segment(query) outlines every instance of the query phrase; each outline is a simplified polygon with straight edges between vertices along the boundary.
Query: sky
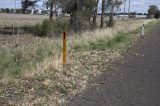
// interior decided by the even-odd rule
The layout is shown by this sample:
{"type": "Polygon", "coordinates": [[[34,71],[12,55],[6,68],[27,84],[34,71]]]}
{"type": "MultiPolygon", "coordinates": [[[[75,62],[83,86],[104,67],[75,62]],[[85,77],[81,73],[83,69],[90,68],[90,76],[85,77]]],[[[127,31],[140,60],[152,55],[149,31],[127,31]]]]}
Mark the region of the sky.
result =
{"type": "MultiPolygon", "coordinates": [[[[131,0],[131,12],[144,12],[142,13],[147,12],[149,4],[150,5],[157,5],[159,8],[160,10],[160,0],[131,0]]],[[[16,7],[19,8],[21,7],[21,3],[19,2],[22,0],[4,0],[0,0],[0,8],[15,8],[15,1],[16,1],[16,7]]],[[[128,1],[130,0],[127,0],[126,5],[126,13],[128,10],[128,1]]],[[[123,6],[122,4],[121,9],[123,12],[124,5],[123,6]]]]}
{"type": "MultiPolygon", "coordinates": [[[[130,0],[131,2],[131,12],[143,12],[143,13],[148,11],[149,5],[156,5],[160,10],[160,0],[130,0]]],[[[128,8],[129,0],[127,0],[126,5],[126,10],[128,13],[128,8]]],[[[122,11],[124,7],[124,6],[123,4],[121,7],[122,11]]]]}

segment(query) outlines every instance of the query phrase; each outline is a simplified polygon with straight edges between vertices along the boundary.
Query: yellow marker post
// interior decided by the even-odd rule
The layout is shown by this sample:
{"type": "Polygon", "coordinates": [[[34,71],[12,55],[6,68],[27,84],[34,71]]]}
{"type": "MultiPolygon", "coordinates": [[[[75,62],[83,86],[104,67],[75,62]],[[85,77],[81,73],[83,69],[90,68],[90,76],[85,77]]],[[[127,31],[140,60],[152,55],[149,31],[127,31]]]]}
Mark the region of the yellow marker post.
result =
{"type": "Polygon", "coordinates": [[[67,36],[65,31],[63,34],[63,65],[65,65],[67,61],[67,52],[66,54],[67,50],[67,46],[66,42],[67,44],[66,37],[67,36]]]}

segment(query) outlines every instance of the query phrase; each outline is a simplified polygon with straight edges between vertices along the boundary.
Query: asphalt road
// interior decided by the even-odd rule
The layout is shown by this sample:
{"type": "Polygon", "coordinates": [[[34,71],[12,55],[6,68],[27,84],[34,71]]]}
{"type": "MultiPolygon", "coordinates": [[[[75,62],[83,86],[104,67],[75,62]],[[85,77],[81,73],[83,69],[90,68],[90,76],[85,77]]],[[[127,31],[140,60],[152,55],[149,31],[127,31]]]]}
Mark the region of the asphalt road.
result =
{"type": "Polygon", "coordinates": [[[160,106],[160,25],[156,25],[152,30],[152,31],[147,37],[136,44],[135,45],[129,53],[125,54],[124,58],[124,62],[121,62],[115,63],[113,68],[111,71],[107,71],[102,75],[97,78],[96,79],[94,83],[97,83],[93,86],[90,86],[86,91],[81,94],[78,95],[71,100],[70,101],[67,105],[70,106],[160,106]]]}

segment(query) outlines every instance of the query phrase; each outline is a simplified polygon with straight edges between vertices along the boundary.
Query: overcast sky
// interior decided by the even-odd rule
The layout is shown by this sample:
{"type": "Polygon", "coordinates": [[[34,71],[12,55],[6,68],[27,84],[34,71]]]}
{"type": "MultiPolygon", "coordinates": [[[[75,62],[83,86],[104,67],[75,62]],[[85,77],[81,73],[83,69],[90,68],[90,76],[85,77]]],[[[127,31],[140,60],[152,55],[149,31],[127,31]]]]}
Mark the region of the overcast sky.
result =
{"type": "MultiPolygon", "coordinates": [[[[131,0],[131,11],[140,12],[147,12],[149,4],[150,5],[155,5],[159,6],[159,10],[160,8],[160,0],[131,0]]],[[[15,0],[0,0],[0,8],[14,8],[15,6],[15,0]]],[[[21,0],[16,0],[16,5],[19,9],[21,5],[20,2],[21,0]]],[[[126,12],[127,10],[128,6],[127,8],[128,2],[130,0],[127,0],[126,7],[126,12]]],[[[123,6],[125,5],[122,5],[121,8],[122,12],[123,10],[123,6]]]]}

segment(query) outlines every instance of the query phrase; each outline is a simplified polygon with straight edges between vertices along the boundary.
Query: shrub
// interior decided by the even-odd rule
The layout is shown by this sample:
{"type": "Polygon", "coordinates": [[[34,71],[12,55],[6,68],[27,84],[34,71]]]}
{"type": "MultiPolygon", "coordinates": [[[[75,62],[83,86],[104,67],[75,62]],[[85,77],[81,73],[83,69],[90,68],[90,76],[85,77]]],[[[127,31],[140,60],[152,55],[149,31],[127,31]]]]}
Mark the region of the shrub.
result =
{"type": "Polygon", "coordinates": [[[70,29],[70,25],[69,21],[66,20],[62,18],[58,18],[54,20],[47,20],[47,19],[42,22],[44,23],[40,24],[37,24],[35,28],[35,35],[38,36],[43,37],[55,35],[60,34],[65,31],[69,31],[70,29]]]}
{"type": "Polygon", "coordinates": [[[43,36],[47,36],[50,26],[50,24],[48,20],[44,20],[42,24],[39,24],[39,22],[36,26],[35,35],[42,37],[43,36]]]}

